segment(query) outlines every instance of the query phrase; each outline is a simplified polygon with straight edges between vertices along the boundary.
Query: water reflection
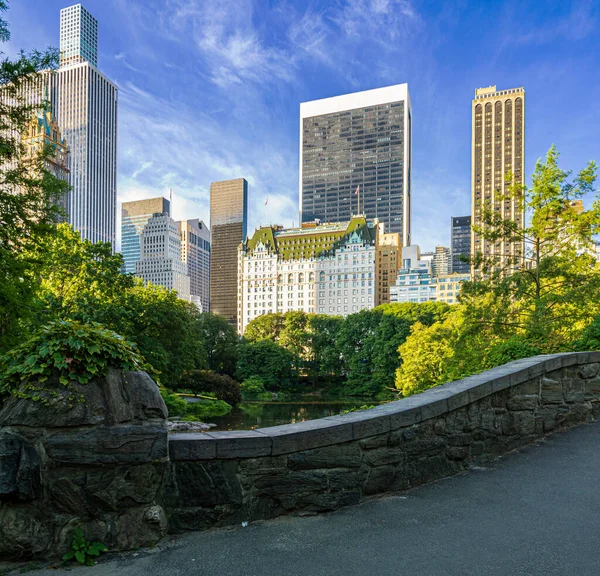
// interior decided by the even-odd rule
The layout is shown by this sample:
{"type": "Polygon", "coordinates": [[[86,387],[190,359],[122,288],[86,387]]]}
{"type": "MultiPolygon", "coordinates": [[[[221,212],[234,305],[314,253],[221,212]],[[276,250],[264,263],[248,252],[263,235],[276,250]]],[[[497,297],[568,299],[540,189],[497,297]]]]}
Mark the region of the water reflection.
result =
{"type": "Polygon", "coordinates": [[[343,411],[353,408],[358,408],[364,405],[378,405],[380,401],[373,399],[349,399],[317,400],[313,399],[305,399],[297,398],[287,401],[247,401],[234,408],[230,413],[224,416],[211,418],[211,422],[218,426],[212,430],[245,430],[311,420],[339,414],[343,411]]]}

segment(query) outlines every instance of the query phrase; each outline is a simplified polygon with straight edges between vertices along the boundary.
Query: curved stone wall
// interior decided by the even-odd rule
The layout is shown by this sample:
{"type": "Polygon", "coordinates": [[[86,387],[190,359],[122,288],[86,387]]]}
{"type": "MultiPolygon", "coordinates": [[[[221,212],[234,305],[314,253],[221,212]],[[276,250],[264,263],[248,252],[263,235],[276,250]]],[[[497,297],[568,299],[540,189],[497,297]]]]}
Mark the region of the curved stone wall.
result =
{"type": "Polygon", "coordinates": [[[482,463],[564,427],[593,420],[600,412],[600,352],[540,356],[516,361],[483,373],[437,387],[420,394],[365,411],[294,424],[248,431],[171,435],[169,443],[171,466],[164,506],[167,511],[171,531],[193,530],[274,517],[282,514],[328,511],[359,502],[370,495],[409,488],[457,473],[474,464],[482,463]]]}
{"type": "Polygon", "coordinates": [[[311,513],[333,510],[379,493],[406,489],[460,472],[562,428],[595,419],[600,413],[600,352],[540,356],[522,360],[370,410],[301,423],[249,431],[167,435],[166,408],[154,383],[146,374],[110,371],[107,377],[78,388],[86,402],[73,404],[61,397],[61,387],[48,391],[48,405],[12,398],[0,410],[0,558],[52,557],[67,551],[73,531],[80,526],[88,539],[101,540],[114,550],[151,545],[168,531],[196,530],[295,513],[311,513]]]}

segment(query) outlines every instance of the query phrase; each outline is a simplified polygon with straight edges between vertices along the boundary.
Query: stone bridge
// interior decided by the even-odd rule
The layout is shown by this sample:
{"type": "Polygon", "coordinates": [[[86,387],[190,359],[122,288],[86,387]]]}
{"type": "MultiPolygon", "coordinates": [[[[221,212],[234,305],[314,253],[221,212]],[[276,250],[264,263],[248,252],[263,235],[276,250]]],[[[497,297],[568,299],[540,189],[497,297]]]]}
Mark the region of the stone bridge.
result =
{"type": "Polygon", "coordinates": [[[49,409],[23,400],[10,400],[0,412],[0,555],[13,558],[46,557],[64,552],[74,527],[81,526],[88,537],[101,540],[116,550],[152,544],[165,534],[251,522],[289,514],[308,514],[330,511],[365,500],[373,495],[406,490],[483,464],[565,427],[594,420],[600,411],[600,352],[540,356],[524,359],[366,411],[295,424],[248,431],[166,435],[165,408],[152,382],[145,374],[110,372],[106,379],[80,389],[87,401],[61,413],[60,397],[49,409]]]}

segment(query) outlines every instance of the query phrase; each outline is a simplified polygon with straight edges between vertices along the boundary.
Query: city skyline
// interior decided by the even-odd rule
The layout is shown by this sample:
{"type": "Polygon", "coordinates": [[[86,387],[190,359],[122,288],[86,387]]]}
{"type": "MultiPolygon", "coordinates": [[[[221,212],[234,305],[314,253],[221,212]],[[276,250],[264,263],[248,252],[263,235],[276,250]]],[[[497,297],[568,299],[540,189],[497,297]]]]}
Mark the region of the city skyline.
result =
{"type": "MultiPolygon", "coordinates": [[[[593,129],[600,121],[595,105],[600,89],[592,74],[599,58],[592,32],[598,19],[598,7],[587,1],[567,6],[554,1],[541,7],[532,2],[481,3],[476,9],[447,7],[437,16],[418,2],[315,2],[308,8],[299,2],[290,4],[287,19],[275,4],[268,13],[253,3],[170,1],[168,14],[159,2],[89,1],[83,5],[99,22],[102,33],[98,67],[120,87],[119,201],[167,194],[168,187],[174,188],[174,215],[178,220],[188,214],[207,217],[210,181],[245,176],[250,183],[249,232],[264,222],[264,201],[269,197],[269,221],[290,226],[298,221],[298,123],[300,102],[403,82],[410,84],[413,107],[413,242],[431,249],[436,244],[450,245],[448,217],[470,213],[470,100],[475,89],[493,84],[503,87],[525,85],[528,97],[526,181],[536,161],[554,141],[561,152],[563,164],[576,170],[598,154],[599,145],[593,129]],[[561,72],[564,81],[548,90],[550,72],[561,72]],[[557,110],[569,110],[569,121],[555,121],[557,110]],[[141,118],[159,118],[155,126],[141,126],[141,118]],[[550,141],[544,127],[550,123],[555,127],[550,141]],[[578,107],[569,106],[573,94],[578,93],[578,107]],[[477,22],[480,33],[466,34],[477,22]],[[275,36],[283,31],[286,41],[278,43],[275,36]],[[212,25],[203,27],[211,12],[214,17],[212,25]],[[375,28],[383,30],[381,39],[373,37],[375,28]],[[410,47],[410,58],[397,59],[410,47]],[[149,26],[162,15],[161,26],[149,26]]],[[[69,2],[28,0],[12,6],[7,15],[13,32],[7,55],[19,48],[58,46],[59,13],[69,2]]]]}

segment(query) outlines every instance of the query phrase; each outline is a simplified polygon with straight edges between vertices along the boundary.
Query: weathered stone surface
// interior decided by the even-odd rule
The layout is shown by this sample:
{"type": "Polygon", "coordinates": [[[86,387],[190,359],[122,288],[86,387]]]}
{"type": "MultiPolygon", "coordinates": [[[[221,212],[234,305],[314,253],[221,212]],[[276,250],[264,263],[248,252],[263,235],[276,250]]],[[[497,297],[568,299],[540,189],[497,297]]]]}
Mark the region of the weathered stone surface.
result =
{"type": "Polygon", "coordinates": [[[113,546],[121,550],[125,550],[141,546],[151,546],[155,544],[167,533],[168,521],[164,510],[158,504],[144,508],[138,508],[129,510],[118,518],[114,532],[113,546]]]}
{"type": "Polygon", "coordinates": [[[242,430],[240,431],[232,431],[216,432],[206,435],[211,437],[216,444],[216,458],[254,457],[270,455],[272,442],[271,438],[259,432],[242,430]]]}
{"type": "Polygon", "coordinates": [[[44,446],[49,457],[55,461],[64,463],[79,464],[110,463],[114,464],[125,463],[139,463],[166,459],[168,455],[168,445],[166,423],[155,423],[131,425],[127,424],[76,430],[71,432],[55,433],[44,439],[44,446]]]}
{"type": "Polygon", "coordinates": [[[549,377],[541,377],[541,400],[542,404],[559,404],[563,403],[563,389],[560,381],[549,377]]]}
{"type": "Polygon", "coordinates": [[[600,371],[600,364],[595,363],[593,364],[589,364],[579,367],[578,373],[581,378],[588,379],[596,377],[600,371]]]}
{"type": "Polygon", "coordinates": [[[216,458],[216,443],[212,437],[204,434],[184,433],[178,433],[169,435],[169,452],[171,461],[188,460],[203,460],[216,458]]]}
{"type": "Polygon", "coordinates": [[[399,447],[382,447],[366,452],[364,456],[364,461],[371,466],[375,467],[393,464],[397,464],[405,459],[405,452],[399,447]]]}
{"type": "Polygon", "coordinates": [[[49,551],[53,536],[51,527],[42,513],[26,505],[0,503],[0,558],[20,560],[38,556],[49,551]]]}
{"type": "Polygon", "coordinates": [[[237,463],[233,461],[202,461],[200,462],[179,462],[174,465],[176,484],[177,485],[179,506],[206,507],[229,503],[242,504],[242,490],[237,472],[237,463]]]}
{"type": "Polygon", "coordinates": [[[368,476],[363,488],[363,495],[371,495],[389,491],[393,483],[396,471],[395,466],[388,465],[390,466],[381,466],[369,469],[368,476]]]}
{"type": "Polygon", "coordinates": [[[349,468],[356,468],[360,467],[362,461],[362,457],[360,449],[357,443],[347,443],[345,444],[332,446],[291,454],[287,458],[288,467],[293,470],[303,470],[325,468],[336,468],[340,467],[349,468]]]}
{"type": "Polygon", "coordinates": [[[19,435],[7,429],[0,430],[0,500],[14,500],[25,501],[34,499],[40,491],[40,460],[36,450],[32,446],[28,446],[19,435]]]}

